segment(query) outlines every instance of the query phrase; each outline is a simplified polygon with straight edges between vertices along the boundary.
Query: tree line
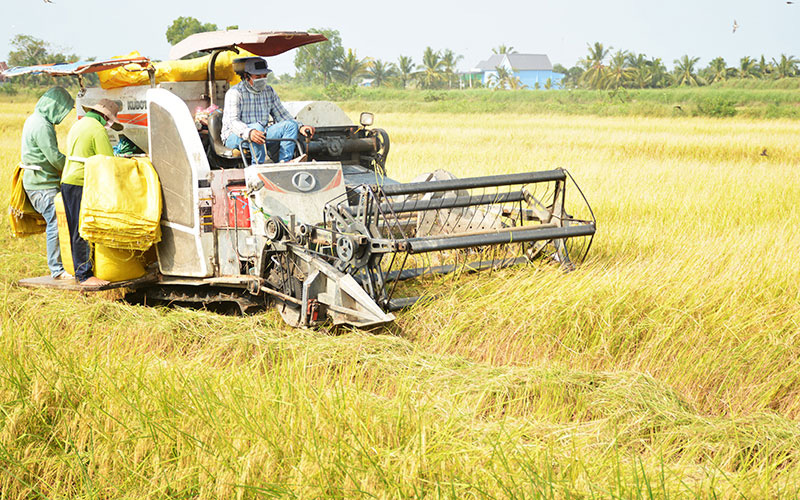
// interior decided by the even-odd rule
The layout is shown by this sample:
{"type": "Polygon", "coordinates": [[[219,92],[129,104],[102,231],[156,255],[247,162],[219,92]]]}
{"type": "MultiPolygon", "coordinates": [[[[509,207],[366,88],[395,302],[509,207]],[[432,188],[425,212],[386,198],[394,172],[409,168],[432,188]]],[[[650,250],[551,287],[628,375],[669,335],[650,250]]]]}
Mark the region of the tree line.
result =
{"type": "Polygon", "coordinates": [[[575,88],[600,89],[637,88],[639,89],[688,86],[695,87],[724,82],[733,79],[751,79],[774,80],[797,77],[800,60],[791,55],[781,54],[779,58],[769,60],[763,55],[758,59],[747,56],[740,58],[738,66],[731,66],[721,57],[716,57],[704,68],[699,67],[700,58],[684,55],[674,61],[673,69],[669,71],[661,59],[625,50],[618,50],[612,54],[613,47],[605,47],[600,41],[588,46],[588,54],[578,61],[577,65],[568,69],[560,65],[555,65],[553,70],[566,75],[562,82],[566,87],[575,88]]]}

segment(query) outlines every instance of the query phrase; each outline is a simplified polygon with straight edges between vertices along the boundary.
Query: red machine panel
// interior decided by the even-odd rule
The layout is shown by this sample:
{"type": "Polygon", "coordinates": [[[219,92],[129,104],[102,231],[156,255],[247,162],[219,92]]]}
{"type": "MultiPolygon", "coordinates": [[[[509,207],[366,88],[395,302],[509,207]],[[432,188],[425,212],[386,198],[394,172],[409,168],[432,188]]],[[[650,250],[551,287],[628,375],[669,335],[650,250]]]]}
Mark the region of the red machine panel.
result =
{"type": "Polygon", "coordinates": [[[226,192],[228,203],[228,210],[227,217],[228,227],[245,228],[251,228],[250,209],[245,186],[226,186],[226,192]]]}

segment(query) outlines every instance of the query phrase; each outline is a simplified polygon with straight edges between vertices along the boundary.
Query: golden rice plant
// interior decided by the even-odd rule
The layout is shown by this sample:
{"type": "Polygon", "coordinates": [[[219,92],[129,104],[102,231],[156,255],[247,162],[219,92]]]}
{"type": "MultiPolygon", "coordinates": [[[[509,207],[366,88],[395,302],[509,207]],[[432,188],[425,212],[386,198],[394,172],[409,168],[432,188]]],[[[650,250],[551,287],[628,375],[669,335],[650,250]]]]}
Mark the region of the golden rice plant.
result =
{"type": "MultiPolygon", "coordinates": [[[[18,288],[15,280],[46,272],[43,236],[14,241],[5,229],[0,237],[0,496],[11,498],[397,498],[750,497],[797,496],[800,479],[799,291],[800,151],[800,124],[789,121],[575,117],[517,115],[391,113],[376,118],[392,137],[389,174],[403,181],[438,167],[465,176],[565,167],[572,172],[596,212],[599,230],[588,260],[572,274],[544,264],[452,279],[452,286],[434,300],[398,314],[397,325],[375,332],[288,329],[273,311],[249,317],[226,317],[201,310],[135,307],[106,295],[85,295],[18,288]]],[[[19,131],[34,103],[0,103],[0,165],[7,178],[19,154],[19,131]]],[[[58,127],[62,139],[70,123],[58,127]]]]}

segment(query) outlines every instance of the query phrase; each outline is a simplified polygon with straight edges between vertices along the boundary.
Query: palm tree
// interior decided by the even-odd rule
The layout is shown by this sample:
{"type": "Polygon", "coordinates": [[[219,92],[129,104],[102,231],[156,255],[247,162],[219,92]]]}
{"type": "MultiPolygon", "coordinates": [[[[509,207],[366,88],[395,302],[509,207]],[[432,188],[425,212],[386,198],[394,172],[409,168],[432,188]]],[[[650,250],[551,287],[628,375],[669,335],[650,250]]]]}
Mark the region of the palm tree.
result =
{"type": "Polygon", "coordinates": [[[630,79],[631,86],[642,89],[649,86],[652,79],[652,74],[649,70],[648,65],[648,61],[644,54],[629,53],[627,60],[627,64],[631,70],[630,79]]]}
{"type": "Polygon", "coordinates": [[[587,70],[581,75],[580,80],[582,84],[594,89],[599,89],[604,85],[607,72],[607,68],[604,63],[606,57],[611,48],[605,49],[602,43],[596,42],[593,46],[589,46],[589,55],[584,59],[580,62],[587,70]]]}
{"type": "Polygon", "coordinates": [[[442,64],[448,83],[448,87],[451,87],[451,78],[456,72],[456,65],[459,61],[463,59],[463,55],[457,55],[450,49],[445,49],[442,55],[442,64]]]}
{"type": "Polygon", "coordinates": [[[781,54],[779,62],[773,59],[773,65],[775,68],[775,73],[779,79],[795,76],[797,72],[797,66],[800,61],[792,55],[788,56],[784,54],[781,54]]]}
{"type": "Polygon", "coordinates": [[[423,88],[434,88],[439,86],[444,79],[444,64],[441,55],[439,51],[435,51],[429,46],[424,50],[422,64],[418,66],[417,78],[423,88]]]}
{"type": "Polygon", "coordinates": [[[736,77],[746,79],[751,78],[757,78],[759,74],[756,61],[748,56],[740,58],[740,67],[736,71],[736,77]]]}
{"type": "Polygon", "coordinates": [[[732,72],[731,68],[728,67],[725,61],[722,57],[717,57],[711,61],[708,67],[705,71],[706,76],[710,83],[715,83],[724,81],[729,78],[732,72]]]}
{"type": "Polygon", "coordinates": [[[660,58],[654,58],[649,61],[648,66],[650,74],[650,88],[662,88],[668,84],[668,73],[666,67],[660,58]]]}
{"type": "Polygon", "coordinates": [[[604,85],[606,88],[615,89],[625,86],[632,78],[635,71],[634,69],[628,66],[628,59],[629,59],[627,51],[618,50],[611,59],[604,85]]]}
{"type": "Polygon", "coordinates": [[[758,66],[758,71],[761,77],[765,78],[771,75],[774,69],[773,65],[771,63],[767,62],[765,57],[762,53],[758,66]]]}
{"type": "MultiPolygon", "coordinates": [[[[518,76],[511,75],[507,78],[507,82],[506,84],[510,90],[519,90],[524,89],[529,87],[523,83],[518,76]]],[[[538,90],[540,85],[539,82],[536,82],[536,89],[538,90]]]]}
{"type": "Polygon", "coordinates": [[[398,77],[400,80],[404,89],[406,88],[408,82],[411,80],[414,69],[414,64],[412,58],[409,56],[405,56],[401,55],[398,59],[397,68],[398,77]]]}
{"type": "Polygon", "coordinates": [[[375,60],[369,63],[367,74],[372,78],[372,85],[376,87],[380,86],[396,74],[396,69],[393,63],[385,63],[380,60],[375,60]]]}
{"type": "Polygon", "coordinates": [[[500,66],[495,68],[495,73],[488,76],[488,82],[489,86],[495,90],[501,90],[505,89],[508,84],[511,77],[511,74],[508,69],[500,66]]]}
{"type": "Polygon", "coordinates": [[[352,49],[348,49],[347,55],[344,57],[339,65],[337,73],[342,79],[345,84],[352,86],[357,79],[365,75],[368,64],[368,59],[358,59],[356,52],[352,49]]]}
{"type": "Polygon", "coordinates": [[[503,44],[502,44],[496,48],[493,48],[492,51],[495,54],[512,54],[516,53],[516,51],[513,46],[507,46],[503,44]]]}
{"type": "Polygon", "coordinates": [[[695,66],[700,58],[698,57],[689,57],[687,54],[678,59],[674,60],[675,67],[674,70],[674,82],[676,86],[682,86],[686,85],[691,86],[699,86],[702,80],[696,75],[695,66]]]}

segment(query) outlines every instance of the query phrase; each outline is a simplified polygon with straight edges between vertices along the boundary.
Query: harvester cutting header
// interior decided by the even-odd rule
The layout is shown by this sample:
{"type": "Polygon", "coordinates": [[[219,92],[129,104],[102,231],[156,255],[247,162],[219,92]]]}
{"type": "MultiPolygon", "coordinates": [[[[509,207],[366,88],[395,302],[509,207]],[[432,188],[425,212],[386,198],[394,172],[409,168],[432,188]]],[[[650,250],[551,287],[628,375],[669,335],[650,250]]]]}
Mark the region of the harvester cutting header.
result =
{"type": "MultiPolygon", "coordinates": [[[[535,259],[548,259],[569,270],[586,257],[595,231],[595,219],[586,200],[568,172],[562,169],[459,179],[439,169],[405,184],[385,176],[390,139],[386,131],[373,127],[373,114],[363,112],[357,125],[331,102],[284,102],[293,120],[313,128],[313,135],[293,141],[296,160],[280,164],[272,154],[257,162],[256,146],[274,150],[277,143],[256,144],[249,132],[234,149],[222,138],[223,114],[214,109],[224,107],[233,76],[218,63],[246,51],[257,56],[272,56],[306,44],[326,41],[324,35],[300,32],[235,31],[194,34],[172,48],[169,61],[157,64],[133,55],[128,58],[90,63],[116,79],[115,88],[87,88],[78,93],[77,110],[105,98],[118,102],[124,131],[108,133],[113,143],[124,142],[151,161],[161,184],[160,240],[156,245],[157,271],[137,279],[111,285],[131,287],[130,297],[146,303],[234,304],[244,312],[273,303],[289,324],[300,326],[329,322],[365,327],[394,321],[393,311],[410,306],[420,299],[420,281],[462,271],[474,272],[523,264],[535,259]],[[195,52],[208,52],[201,75],[190,81],[168,81],[181,65],[198,64],[177,59],[195,52]]],[[[80,75],[87,65],[53,70],[24,68],[8,70],[6,77],[33,71],[80,75]]],[[[20,282],[24,285],[55,284],[37,278],[20,282]]]]}

